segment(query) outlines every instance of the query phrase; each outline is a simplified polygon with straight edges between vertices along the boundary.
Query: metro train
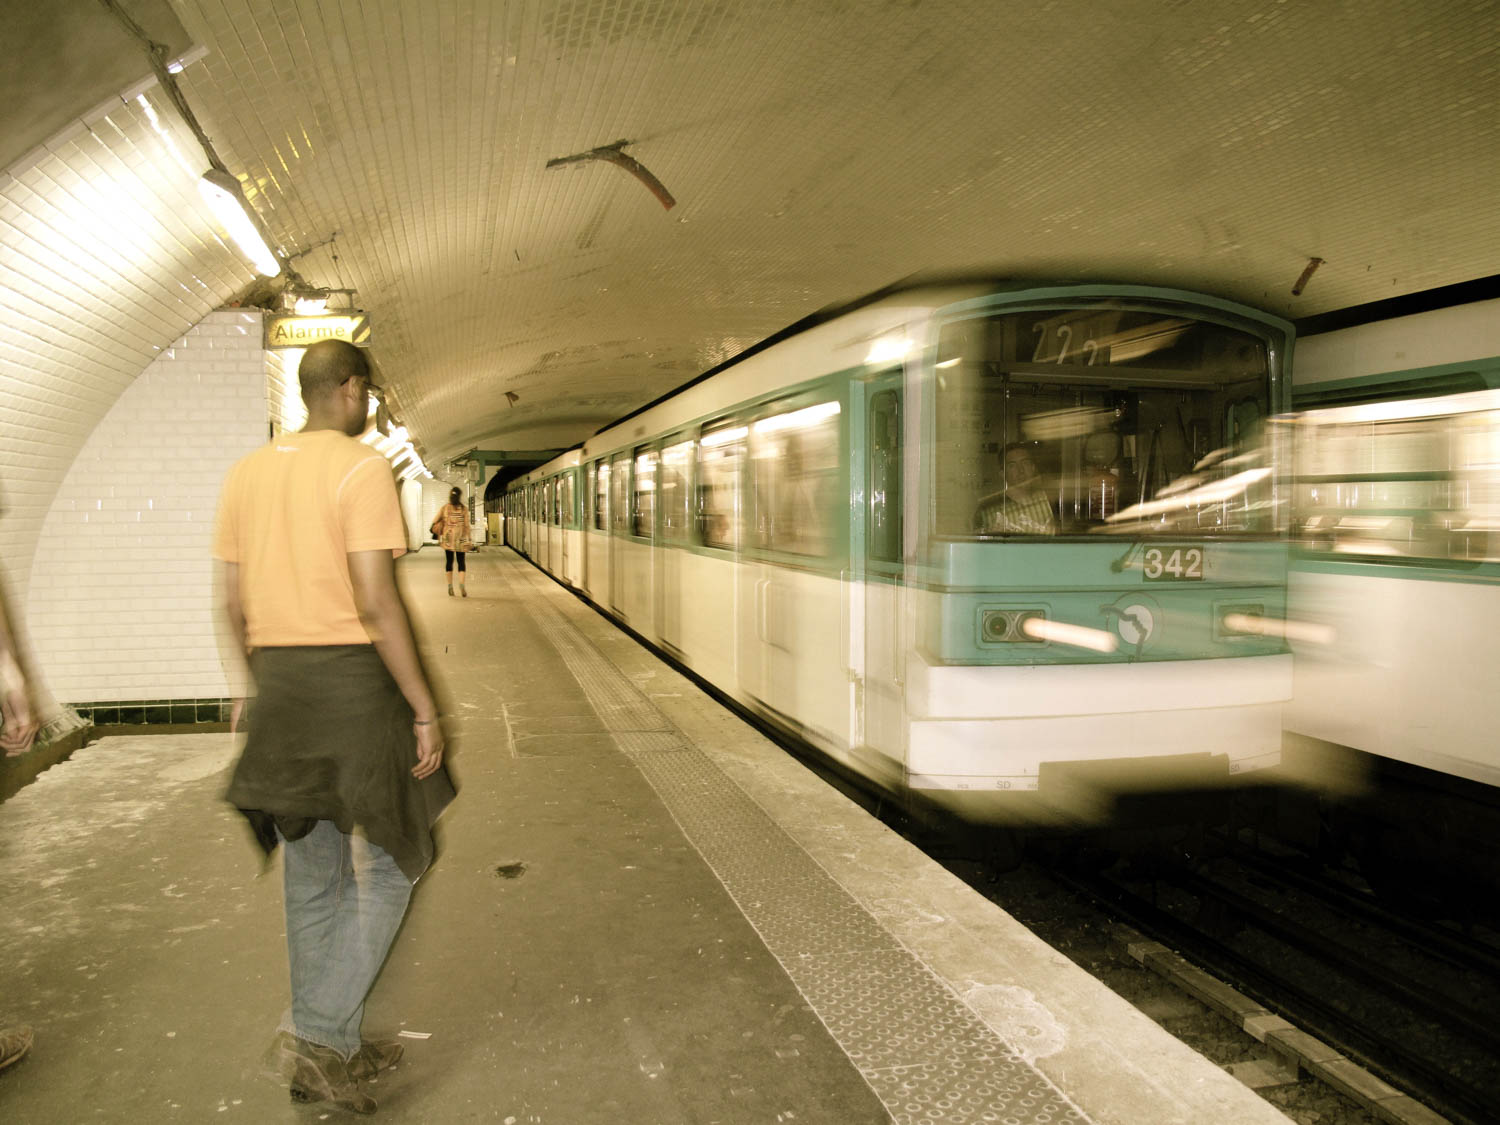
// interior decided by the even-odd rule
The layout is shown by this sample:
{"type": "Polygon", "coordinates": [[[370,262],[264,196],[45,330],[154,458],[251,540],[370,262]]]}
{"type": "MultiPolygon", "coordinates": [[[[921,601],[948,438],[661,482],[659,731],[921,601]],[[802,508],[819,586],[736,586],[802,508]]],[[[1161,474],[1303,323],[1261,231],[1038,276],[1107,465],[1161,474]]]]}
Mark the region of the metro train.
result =
{"type": "Polygon", "coordinates": [[[1323,831],[1333,833],[1375,881],[1400,881],[1409,889],[1449,876],[1468,885],[1496,885],[1500,834],[1500,712],[1492,679],[1500,661],[1500,300],[1487,300],[1366,323],[1299,339],[1288,441],[1294,449],[1294,551],[1289,583],[1289,615],[1323,635],[1293,642],[1296,688],[1286,711],[1286,773],[1321,799],[1323,831]]]}
{"type": "Polygon", "coordinates": [[[943,808],[980,821],[1083,825],[1112,819],[1132,791],[1202,792],[1260,772],[1280,761],[1282,705],[1292,696],[1292,656],[1275,623],[1285,618],[1290,521],[1283,429],[1266,423],[1289,408],[1290,323],[1210,295],[1136,285],[1008,281],[898,287],[800,322],[510,484],[504,504],[507,543],[759,719],[911,806],[943,808]]]}

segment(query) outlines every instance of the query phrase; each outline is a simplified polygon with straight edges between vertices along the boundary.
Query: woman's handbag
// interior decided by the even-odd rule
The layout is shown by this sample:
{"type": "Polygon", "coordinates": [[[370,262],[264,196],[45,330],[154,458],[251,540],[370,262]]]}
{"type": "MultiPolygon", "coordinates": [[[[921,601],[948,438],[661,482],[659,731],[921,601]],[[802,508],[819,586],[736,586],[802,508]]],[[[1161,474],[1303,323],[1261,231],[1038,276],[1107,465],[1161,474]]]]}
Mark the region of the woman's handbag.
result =
{"type": "Polygon", "coordinates": [[[430,528],[431,535],[435,539],[441,538],[440,537],[444,522],[444,515],[440,511],[435,518],[430,528]]]}

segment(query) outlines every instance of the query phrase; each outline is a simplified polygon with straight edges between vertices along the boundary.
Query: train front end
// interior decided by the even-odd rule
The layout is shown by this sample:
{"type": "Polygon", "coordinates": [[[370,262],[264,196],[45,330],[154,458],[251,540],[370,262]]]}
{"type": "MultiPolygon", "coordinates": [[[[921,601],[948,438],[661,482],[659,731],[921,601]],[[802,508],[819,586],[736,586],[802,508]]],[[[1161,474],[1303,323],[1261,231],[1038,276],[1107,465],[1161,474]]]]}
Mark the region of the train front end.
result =
{"type": "Polygon", "coordinates": [[[907,506],[904,661],[900,661],[906,785],[912,790],[974,817],[1013,816],[1073,824],[1119,820],[1131,800],[1205,792],[1279,761],[1282,705],[1292,694],[1291,658],[1285,642],[1288,500],[1272,417],[1286,407],[1283,369],[1293,338],[1290,324],[1237,305],[1180,292],[1138,287],[1078,286],[992,294],[945,307],[933,317],[919,369],[908,366],[907,473],[921,484],[907,506]]]}

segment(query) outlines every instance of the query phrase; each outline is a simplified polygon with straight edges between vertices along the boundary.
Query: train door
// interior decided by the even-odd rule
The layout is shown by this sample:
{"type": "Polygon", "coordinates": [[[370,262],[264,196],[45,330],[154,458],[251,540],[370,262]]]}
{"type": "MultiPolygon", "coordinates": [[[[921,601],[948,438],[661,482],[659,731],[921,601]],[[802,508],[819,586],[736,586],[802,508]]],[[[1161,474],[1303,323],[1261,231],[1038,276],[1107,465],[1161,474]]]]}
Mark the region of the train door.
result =
{"type": "Polygon", "coordinates": [[[690,595],[684,584],[685,547],[690,543],[693,485],[694,442],[690,436],[681,435],[666,440],[661,452],[657,475],[658,519],[657,558],[653,573],[655,588],[653,600],[655,637],[673,652],[682,652],[682,616],[685,598],[690,595]]]}
{"type": "Polygon", "coordinates": [[[551,482],[543,480],[538,486],[537,493],[536,528],[537,532],[536,543],[536,560],[544,570],[549,570],[549,512],[551,492],[551,482]]]}
{"type": "Polygon", "coordinates": [[[610,608],[625,618],[625,553],[631,528],[630,513],[631,456],[627,450],[612,458],[609,480],[609,579],[608,600],[610,608]]]}
{"type": "MultiPolygon", "coordinates": [[[[732,628],[726,639],[731,647],[732,679],[740,693],[760,696],[765,671],[759,623],[763,566],[745,552],[751,540],[748,477],[748,427],[733,418],[705,424],[700,438],[697,465],[697,509],[702,543],[730,561],[727,584],[714,579],[714,588],[732,612],[732,628]]],[[[715,575],[723,572],[715,566],[715,575]]]]}
{"type": "Polygon", "coordinates": [[[656,515],[658,451],[655,447],[640,446],[634,450],[631,513],[631,541],[628,548],[632,560],[626,606],[627,614],[641,632],[650,635],[656,619],[654,600],[657,593],[656,570],[658,551],[656,515]]]}
{"type": "Polygon", "coordinates": [[[560,575],[565,582],[572,583],[570,569],[572,538],[569,530],[574,522],[574,482],[577,470],[568,469],[558,476],[558,509],[560,575]]]}
{"type": "Polygon", "coordinates": [[[864,534],[851,534],[851,551],[862,550],[862,611],[851,610],[851,620],[862,620],[862,674],[857,707],[862,736],[855,740],[860,753],[876,752],[883,761],[876,763],[880,774],[896,768],[904,758],[905,728],[904,676],[901,627],[904,592],[903,543],[903,423],[901,375],[899,371],[882,375],[864,385],[863,441],[865,456],[862,467],[864,504],[851,509],[851,518],[864,534]]]}
{"type": "Polygon", "coordinates": [[[609,485],[610,469],[608,461],[602,458],[592,463],[587,476],[589,495],[588,509],[584,530],[585,549],[587,559],[585,588],[593,600],[601,605],[606,602],[610,585],[609,556],[609,530],[610,524],[609,501],[609,485]]]}

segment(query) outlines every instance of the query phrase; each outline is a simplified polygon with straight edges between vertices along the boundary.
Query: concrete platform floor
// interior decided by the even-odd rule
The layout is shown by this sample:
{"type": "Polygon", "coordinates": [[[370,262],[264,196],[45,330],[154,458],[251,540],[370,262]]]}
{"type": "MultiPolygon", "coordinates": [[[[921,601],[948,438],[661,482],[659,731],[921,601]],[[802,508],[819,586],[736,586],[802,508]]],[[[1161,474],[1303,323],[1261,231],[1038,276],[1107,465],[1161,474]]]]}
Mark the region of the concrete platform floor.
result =
{"type": "MultiPolygon", "coordinates": [[[[371,1088],[387,1122],[615,1123],[1114,1122],[1285,1122],[1275,1109],[1194,1054],[711,701],[685,680],[507,550],[470,556],[470,598],[444,596],[440,554],[425,550],[399,566],[432,669],[447,691],[459,799],[442,822],[442,855],[417,888],[407,921],[367,1008],[366,1033],[407,1032],[407,1060],[371,1088]]],[[[259,1072],[259,1057],[287,1000],[278,867],[264,870],[241,819],[219,799],[236,749],[227,734],[109,737],[80,751],[0,807],[0,1018],[37,1026],[33,1055],[0,1075],[0,1122],[314,1121],[350,1117],[327,1106],[296,1106],[259,1072]]]]}

